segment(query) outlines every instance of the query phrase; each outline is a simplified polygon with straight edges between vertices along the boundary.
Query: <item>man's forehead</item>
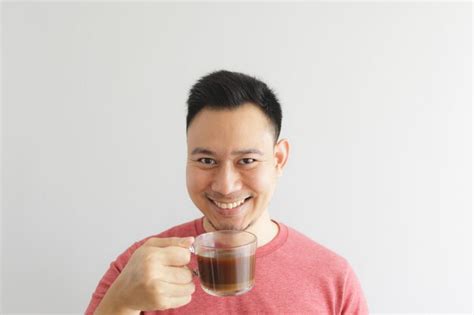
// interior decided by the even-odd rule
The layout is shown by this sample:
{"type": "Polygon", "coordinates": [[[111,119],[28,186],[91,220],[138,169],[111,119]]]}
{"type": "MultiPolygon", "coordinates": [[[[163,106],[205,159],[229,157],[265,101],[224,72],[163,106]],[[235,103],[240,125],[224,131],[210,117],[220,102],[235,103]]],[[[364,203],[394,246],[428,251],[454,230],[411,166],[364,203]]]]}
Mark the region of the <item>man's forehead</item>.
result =
{"type": "Polygon", "coordinates": [[[257,154],[273,151],[274,137],[274,132],[263,113],[259,109],[254,106],[246,106],[230,111],[225,111],[219,110],[215,111],[206,109],[199,113],[188,129],[187,136],[188,154],[198,153],[212,155],[239,155],[252,153],[257,154]]]}

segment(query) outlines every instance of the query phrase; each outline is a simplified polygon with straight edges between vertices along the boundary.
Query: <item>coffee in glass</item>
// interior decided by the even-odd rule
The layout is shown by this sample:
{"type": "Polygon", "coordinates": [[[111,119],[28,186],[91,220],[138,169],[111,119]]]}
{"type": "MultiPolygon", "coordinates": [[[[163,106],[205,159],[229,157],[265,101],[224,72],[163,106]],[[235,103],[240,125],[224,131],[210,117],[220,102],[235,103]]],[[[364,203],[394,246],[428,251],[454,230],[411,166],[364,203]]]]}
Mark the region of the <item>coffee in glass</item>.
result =
{"type": "Polygon", "coordinates": [[[257,239],[255,235],[249,232],[241,231],[218,231],[203,234],[197,237],[191,250],[197,255],[198,268],[201,285],[204,291],[212,295],[221,296],[240,295],[250,290],[254,285],[257,239]]]}

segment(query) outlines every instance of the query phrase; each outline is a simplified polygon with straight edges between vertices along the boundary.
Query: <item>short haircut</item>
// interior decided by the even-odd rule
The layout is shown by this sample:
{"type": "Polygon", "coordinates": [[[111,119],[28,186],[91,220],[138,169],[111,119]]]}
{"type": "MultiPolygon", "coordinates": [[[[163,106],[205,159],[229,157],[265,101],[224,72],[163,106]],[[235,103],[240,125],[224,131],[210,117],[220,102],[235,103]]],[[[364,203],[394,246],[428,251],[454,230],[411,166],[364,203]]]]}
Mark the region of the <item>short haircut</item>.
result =
{"type": "Polygon", "coordinates": [[[281,106],[274,92],[263,82],[251,76],[242,73],[219,70],[204,76],[195,83],[190,90],[187,102],[187,109],[186,129],[187,131],[194,117],[204,108],[217,109],[234,109],[246,103],[252,103],[262,110],[265,115],[270,121],[274,129],[275,143],[280,135],[282,116],[281,106]]]}

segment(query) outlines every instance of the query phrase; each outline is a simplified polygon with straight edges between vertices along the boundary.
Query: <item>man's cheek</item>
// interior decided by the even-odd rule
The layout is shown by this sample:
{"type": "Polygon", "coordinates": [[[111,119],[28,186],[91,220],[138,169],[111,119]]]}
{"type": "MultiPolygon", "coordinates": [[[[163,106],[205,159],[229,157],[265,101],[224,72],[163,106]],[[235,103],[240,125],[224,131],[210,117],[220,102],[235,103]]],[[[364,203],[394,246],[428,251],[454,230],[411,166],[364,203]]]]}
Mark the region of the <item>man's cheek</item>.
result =
{"type": "Polygon", "coordinates": [[[273,181],[274,176],[273,173],[266,171],[260,171],[253,179],[253,183],[254,189],[258,191],[259,192],[263,192],[265,191],[272,186],[274,179],[273,181]]]}
{"type": "Polygon", "coordinates": [[[187,182],[188,188],[192,191],[203,189],[206,187],[206,176],[201,172],[194,170],[189,170],[187,176],[187,182]]]}

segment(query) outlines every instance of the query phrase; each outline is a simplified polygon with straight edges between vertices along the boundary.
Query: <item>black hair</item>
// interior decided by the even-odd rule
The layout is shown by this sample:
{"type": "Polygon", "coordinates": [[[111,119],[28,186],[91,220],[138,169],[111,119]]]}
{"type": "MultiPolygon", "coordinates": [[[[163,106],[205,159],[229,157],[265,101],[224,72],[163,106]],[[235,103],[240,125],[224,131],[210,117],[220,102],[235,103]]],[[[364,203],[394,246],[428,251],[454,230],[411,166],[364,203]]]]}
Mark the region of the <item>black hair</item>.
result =
{"type": "Polygon", "coordinates": [[[280,133],[281,127],[282,115],[281,106],[274,92],[263,82],[251,76],[242,73],[219,70],[204,76],[195,83],[190,90],[187,105],[186,129],[187,131],[194,117],[204,108],[221,109],[233,109],[237,108],[245,103],[252,103],[262,110],[273,126],[275,134],[275,141],[277,141],[280,133]]]}

